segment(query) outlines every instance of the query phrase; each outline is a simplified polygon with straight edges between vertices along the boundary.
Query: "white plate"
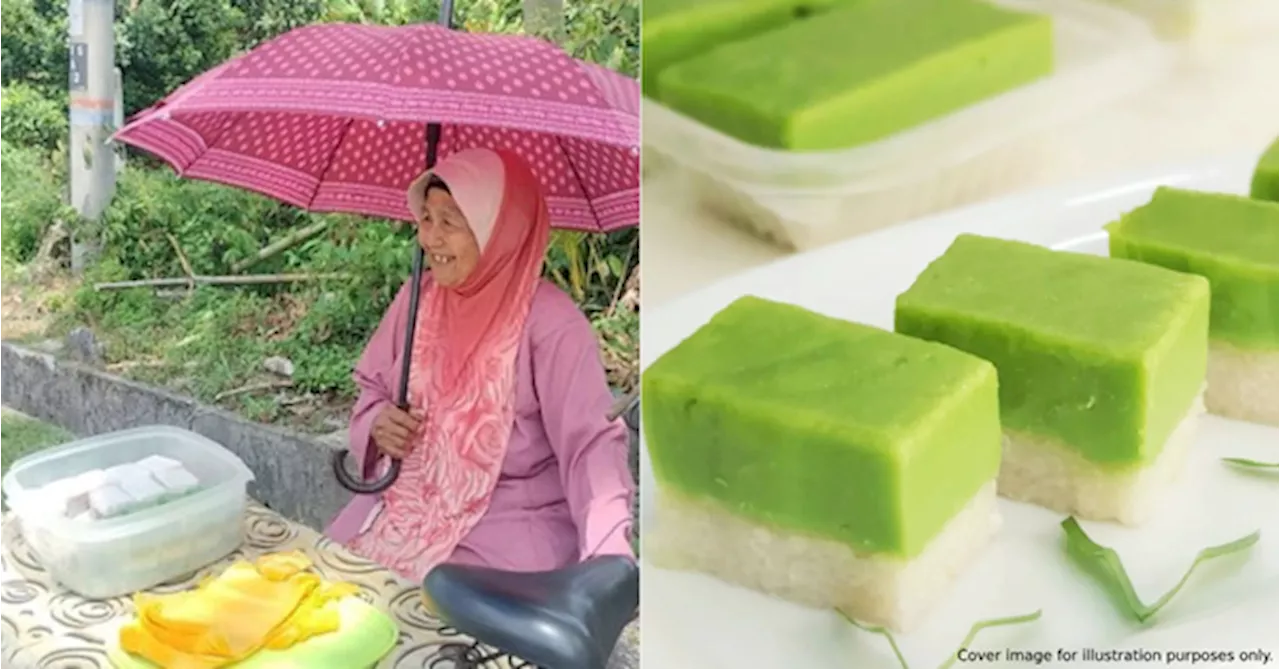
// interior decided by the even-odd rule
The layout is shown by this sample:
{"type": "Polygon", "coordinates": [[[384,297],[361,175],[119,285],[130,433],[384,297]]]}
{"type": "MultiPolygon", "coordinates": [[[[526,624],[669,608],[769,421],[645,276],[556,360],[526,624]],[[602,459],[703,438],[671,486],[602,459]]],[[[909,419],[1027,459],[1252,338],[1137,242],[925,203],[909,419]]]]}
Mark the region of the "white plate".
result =
{"type": "MultiPolygon", "coordinates": [[[[1138,530],[1082,522],[1092,538],[1118,551],[1143,600],[1150,602],[1175,584],[1199,549],[1261,530],[1263,536],[1247,558],[1225,558],[1203,565],[1182,593],[1144,630],[1115,611],[1102,590],[1066,558],[1061,543],[1060,514],[1001,499],[1005,524],[998,539],[952,589],[921,629],[897,638],[912,669],[937,667],[952,656],[973,621],[1043,610],[1043,618],[1031,624],[985,630],[973,648],[992,650],[1142,649],[1152,651],[1233,651],[1238,660],[1230,665],[1205,661],[1194,666],[1262,666],[1261,662],[1239,662],[1241,651],[1262,649],[1276,664],[1280,643],[1277,480],[1230,470],[1218,458],[1230,456],[1276,461],[1278,430],[1208,416],[1204,419],[1186,475],[1160,515],[1138,530]]],[[[1247,154],[1091,183],[1038,191],[913,222],[781,261],[724,281],[644,314],[641,355],[645,367],[738,297],[746,293],[797,304],[826,314],[891,329],[894,297],[908,287],[928,262],[943,252],[958,233],[967,232],[1016,239],[1083,252],[1106,253],[1101,226],[1148,199],[1155,185],[1168,184],[1204,190],[1242,192],[1248,184],[1256,156],[1247,154]]],[[[642,580],[643,658],[664,669],[758,669],[857,669],[898,666],[884,639],[852,628],[833,613],[800,607],[700,575],[663,570],[646,564],[642,580]]],[[[651,528],[655,486],[647,452],[642,450],[643,520],[651,528]]],[[[1007,661],[969,664],[985,667],[1034,665],[1007,661]]],[[[1038,666],[1087,666],[1077,660],[1038,666]]],[[[1161,661],[1144,666],[1192,666],[1161,661]]]]}

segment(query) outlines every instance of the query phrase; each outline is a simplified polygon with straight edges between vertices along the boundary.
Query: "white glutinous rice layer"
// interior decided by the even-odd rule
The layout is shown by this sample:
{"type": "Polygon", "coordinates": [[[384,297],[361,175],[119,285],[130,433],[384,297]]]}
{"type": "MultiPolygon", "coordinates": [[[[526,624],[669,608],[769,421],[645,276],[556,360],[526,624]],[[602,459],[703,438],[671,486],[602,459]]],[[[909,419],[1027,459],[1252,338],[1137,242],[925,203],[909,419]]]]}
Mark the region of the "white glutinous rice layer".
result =
{"type": "Polygon", "coordinates": [[[1187,414],[1170,435],[1156,458],[1145,466],[1119,469],[1102,466],[1086,459],[1075,450],[1049,438],[1005,431],[999,481],[999,495],[1018,501],[1027,502],[1087,520],[1116,521],[1126,525],[1138,525],[1145,521],[1157,507],[1161,497],[1181,474],[1204,408],[1202,398],[1197,396],[1187,414]]]}
{"type": "Polygon", "coordinates": [[[917,556],[911,559],[859,552],[844,543],[766,526],[732,512],[720,504],[662,490],[656,499],[654,528],[645,536],[644,551],[655,567],[707,573],[719,579],[797,603],[823,609],[839,609],[856,620],[902,632],[914,628],[946,592],[949,586],[975,559],[1000,527],[995,483],[986,483],[917,556]]]}
{"type": "Polygon", "coordinates": [[[1208,384],[1205,403],[1209,412],[1229,418],[1274,426],[1280,424],[1280,354],[1276,351],[1251,351],[1220,342],[1210,341],[1207,375],[1208,384]]]}

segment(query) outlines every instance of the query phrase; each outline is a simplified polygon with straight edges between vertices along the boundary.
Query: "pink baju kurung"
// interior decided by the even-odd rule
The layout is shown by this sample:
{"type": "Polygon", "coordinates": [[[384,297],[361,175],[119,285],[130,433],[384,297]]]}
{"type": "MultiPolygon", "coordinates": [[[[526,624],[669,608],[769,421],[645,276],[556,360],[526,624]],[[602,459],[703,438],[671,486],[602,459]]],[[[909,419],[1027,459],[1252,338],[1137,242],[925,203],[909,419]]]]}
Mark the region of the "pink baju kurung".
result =
{"type": "MultiPolygon", "coordinates": [[[[565,566],[591,556],[608,554],[634,556],[628,539],[634,486],[627,463],[627,430],[621,422],[605,420],[612,401],[599,356],[598,343],[590,324],[571,299],[551,283],[542,280],[535,290],[516,358],[514,422],[501,471],[486,513],[457,546],[448,561],[520,571],[546,570],[565,566]]],[[[354,373],[360,390],[350,423],[350,450],[368,478],[374,476],[379,456],[369,434],[375,417],[394,397],[401,366],[405,320],[409,316],[407,285],[396,297],[368,345],[354,373]]],[[[368,528],[380,506],[379,495],[358,495],[340,512],[326,531],[331,539],[347,545],[368,528]]]]}

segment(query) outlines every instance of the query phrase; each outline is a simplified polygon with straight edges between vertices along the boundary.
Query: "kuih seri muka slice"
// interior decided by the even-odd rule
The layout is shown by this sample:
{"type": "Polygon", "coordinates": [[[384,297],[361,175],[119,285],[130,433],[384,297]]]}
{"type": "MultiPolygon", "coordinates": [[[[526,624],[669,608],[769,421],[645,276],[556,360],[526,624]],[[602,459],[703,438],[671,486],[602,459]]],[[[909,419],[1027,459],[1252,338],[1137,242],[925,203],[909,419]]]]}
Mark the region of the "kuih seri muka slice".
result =
{"type": "Polygon", "coordinates": [[[1111,255],[1205,276],[1211,287],[1208,370],[1205,403],[1210,412],[1230,418],[1270,425],[1280,424],[1280,254],[1280,205],[1273,201],[1257,200],[1235,195],[1201,192],[1161,187],[1148,203],[1130,212],[1108,227],[1111,255]]]}
{"type": "Polygon", "coordinates": [[[1254,198],[1275,202],[1280,199],[1280,138],[1270,144],[1257,162],[1250,186],[1250,195],[1254,198]]]}
{"type": "Polygon", "coordinates": [[[961,234],[941,257],[935,259],[896,302],[895,327],[898,332],[950,345],[993,362],[999,374],[1000,408],[1004,439],[999,485],[1001,495],[1089,519],[1141,524],[1156,507],[1161,493],[1179,476],[1202,408],[1201,394],[1206,371],[1209,283],[1202,277],[1130,261],[1048,249],[1026,243],[961,234]]]}
{"type": "Polygon", "coordinates": [[[994,491],[1001,446],[995,369],[985,361],[953,349],[753,297],[744,296],[650,366],[643,374],[645,436],[658,487],[655,521],[645,539],[645,553],[657,566],[696,571],[812,607],[840,609],[853,618],[903,631],[915,626],[988,542],[999,526],[994,491]]]}

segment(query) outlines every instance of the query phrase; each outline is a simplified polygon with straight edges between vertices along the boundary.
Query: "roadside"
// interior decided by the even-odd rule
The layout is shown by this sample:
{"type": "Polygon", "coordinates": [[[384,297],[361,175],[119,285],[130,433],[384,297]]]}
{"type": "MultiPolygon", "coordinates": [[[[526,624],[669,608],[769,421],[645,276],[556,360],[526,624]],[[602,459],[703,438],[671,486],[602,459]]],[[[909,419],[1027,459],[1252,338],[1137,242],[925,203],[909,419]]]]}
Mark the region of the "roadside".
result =
{"type": "MultiPolygon", "coordinates": [[[[38,292],[32,289],[22,275],[25,271],[11,265],[0,264],[0,339],[12,342],[24,342],[44,332],[49,322],[44,302],[51,295],[58,294],[66,288],[51,283],[38,292]]],[[[9,470],[10,464],[26,455],[72,439],[73,435],[57,426],[40,421],[0,404],[0,475],[9,470]]],[[[4,509],[4,501],[0,499],[0,509],[4,509]]]]}

